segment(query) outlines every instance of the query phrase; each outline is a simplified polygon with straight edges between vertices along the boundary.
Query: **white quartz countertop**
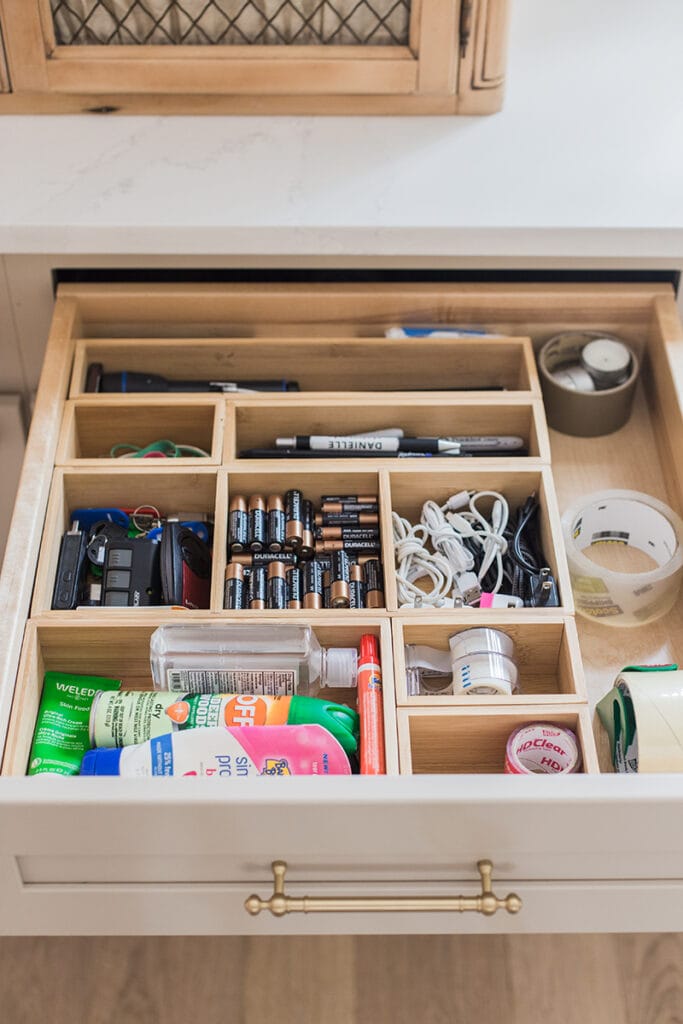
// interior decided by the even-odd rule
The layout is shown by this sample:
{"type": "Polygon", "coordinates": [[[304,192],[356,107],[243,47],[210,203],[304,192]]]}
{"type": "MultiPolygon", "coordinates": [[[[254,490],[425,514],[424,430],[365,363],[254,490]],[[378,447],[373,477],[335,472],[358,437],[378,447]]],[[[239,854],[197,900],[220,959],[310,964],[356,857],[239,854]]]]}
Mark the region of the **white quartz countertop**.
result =
{"type": "Polygon", "coordinates": [[[96,115],[0,118],[0,253],[41,253],[486,256],[494,255],[683,258],[683,4],[678,0],[514,0],[507,93],[502,113],[480,118],[383,118],[121,117],[96,115]]]}

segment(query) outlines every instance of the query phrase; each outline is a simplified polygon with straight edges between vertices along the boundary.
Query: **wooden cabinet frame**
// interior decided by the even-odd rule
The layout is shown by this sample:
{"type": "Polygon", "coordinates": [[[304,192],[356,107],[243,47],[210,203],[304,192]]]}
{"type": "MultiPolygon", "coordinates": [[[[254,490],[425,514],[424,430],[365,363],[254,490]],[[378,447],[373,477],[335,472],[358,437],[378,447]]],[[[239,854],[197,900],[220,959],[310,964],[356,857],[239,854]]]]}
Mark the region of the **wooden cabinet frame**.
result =
{"type": "MultiPolygon", "coordinates": [[[[0,30],[4,38],[7,64],[4,72],[5,95],[0,95],[0,112],[487,114],[501,108],[509,0],[412,0],[408,45],[56,45],[49,0],[0,0],[0,30]]],[[[3,64],[0,44],[0,94],[3,93],[3,64]]]]}

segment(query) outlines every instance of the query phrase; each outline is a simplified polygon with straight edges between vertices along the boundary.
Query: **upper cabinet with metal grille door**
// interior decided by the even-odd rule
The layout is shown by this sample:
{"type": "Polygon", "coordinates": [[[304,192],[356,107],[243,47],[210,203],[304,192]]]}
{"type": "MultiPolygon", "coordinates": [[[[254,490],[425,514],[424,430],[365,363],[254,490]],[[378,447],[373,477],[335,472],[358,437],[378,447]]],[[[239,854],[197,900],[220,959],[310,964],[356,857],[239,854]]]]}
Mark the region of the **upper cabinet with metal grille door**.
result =
{"type": "Polygon", "coordinates": [[[0,112],[164,112],[484,114],[500,109],[503,95],[508,0],[0,0],[0,30],[4,36],[5,64],[0,47],[0,112]]]}

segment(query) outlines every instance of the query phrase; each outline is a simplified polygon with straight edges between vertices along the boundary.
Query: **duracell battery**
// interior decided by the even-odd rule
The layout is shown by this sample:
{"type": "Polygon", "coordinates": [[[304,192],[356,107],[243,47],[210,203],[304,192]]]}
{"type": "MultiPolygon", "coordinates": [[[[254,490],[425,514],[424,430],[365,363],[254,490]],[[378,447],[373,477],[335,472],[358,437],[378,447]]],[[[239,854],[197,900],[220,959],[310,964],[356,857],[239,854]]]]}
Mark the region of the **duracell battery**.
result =
{"type": "Polygon", "coordinates": [[[249,575],[248,592],[248,606],[250,610],[264,610],[267,606],[267,570],[265,566],[252,567],[249,575]]]}
{"type": "Polygon", "coordinates": [[[334,553],[332,557],[332,564],[330,572],[330,607],[335,608],[347,608],[350,604],[350,563],[347,553],[342,550],[334,553]]]}
{"type": "Polygon", "coordinates": [[[321,504],[324,510],[325,505],[332,503],[354,503],[373,504],[377,506],[378,500],[377,495],[323,495],[321,499],[321,504]]]}
{"type": "Polygon", "coordinates": [[[231,499],[229,507],[228,533],[229,535],[229,548],[230,552],[243,552],[248,545],[248,516],[246,499],[242,495],[237,495],[231,499]]]}
{"type": "Polygon", "coordinates": [[[331,595],[330,591],[331,585],[331,569],[325,569],[322,574],[323,582],[323,607],[327,609],[330,608],[330,601],[331,595]]]}
{"type": "Polygon", "coordinates": [[[321,564],[316,560],[305,562],[302,568],[303,574],[303,605],[304,609],[319,609],[323,608],[323,570],[321,564]]]}
{"type": "Polygon", "coordinates": [[[302,605],[302,571],[300,567],[296,566],[291,566],[287,568],[286,576],[287,588],[287,608],[294,610],[301,609],[302,605]]]}
{"type": "Polygon", "coordinates": [[[316,541],[316,556],[320,553],[332,553],[336,551],[346,550],[348,554],[374,553],[375,557],[380,553],[380,545],[379,538],[376,537],[368,540],[358,540],[351,542],[339,540],[316,541]]]}
{"type": "Polygon", "coordinates": [[[296,550],[301,546],[303,539],[303,532],[304,528],[303,517],[303,496],[301,491],[297,489],[291,489],[285,493],[285,530],[286,544],[296,550]]]}
{"type": "Polygon", "coordinates": [[[350,602],[349,607],[353,609],[363,609],[365,606],[365,595],[364,597],[365,586],[363,576],[363,568],[357,563],[351,563],[350,568],[350,602]]]}
{"type": "Polygon", "coordinates": [[[315,523],[316,527],[343,527],[360,528],[364,527],[377,526],[379,521],[379,516],[377,512],[365,513],[333,513],[319,512],[315,514],[315,523]]]}
{"type": "Polygon", "coordinates": [[[253,552],[261,552],[267,543],[267,520],[266,505],[263,495],[250,495],[248,506],[249,530],[249,549],[253,552]]]}
{"type": "Polygon", "coordinates": [[[285,514],[283,498],[279,495],[269,495],[267,501],[267,542],[268,550],[272,552],[281,552],[285,545],[285,514]]]}
{"type": "Polygon", "coordinates": [[[384,592],[382,566],[379,559],[369,559],[363,566],[363,571],[366,590],[365,593],[365,607],[369,609],[374,609],[383,607],[384,603],[384,592]]]}
{"type": "Polygon", "coordinates": [[[340,540],[351,543],[355,540],[370,540],[379,538],[379,529],[377,525],[370,527],[355,528],[337,527],[318,527],[315,532],[316,539],[321,540],[340,540]]]}
{"type": "Polygon", "coordinates": [[[275,561],[280,561],[288,565],[293,565],[297,563],[298,557],[294,552],[276,552],[262,551],[260,552],[237,554],[232,556],[231,561],[246,567],[252,567],[266,566],[275,561]]]}
{"type": "Polygon", "coordinates": [[[314,515],[312,502],[308,500],[302,501],[303,522],[302,541],[299,550],[300,558],[305,559],[312,558],[315,550],[315,539],[313,531],[314,527],[314,515]]]}
{"type": "Polygon", "coordinates": [[[234,610],[244,609],[245,605],[245,589],[244,569],[242,565],[238,563],[229,563],[226,568],[225,572],[224,595],[224,608],[234,610]]]}
{"type": "Polygon", "coordinates": [[[333,503],[322,506],[322,512],[341,514],[355,513],[354,514],[377,512],[378,508],[376,503],[372,504],[366,503],[333,503]]]}
{"type": "Polygon", "coordinates": [[[267,605],[269,609],[284,610],[287,606],[287,592],[286,569],[285,564],[280,561],[276,561],[269,564],[267,570],[267,605]]]}

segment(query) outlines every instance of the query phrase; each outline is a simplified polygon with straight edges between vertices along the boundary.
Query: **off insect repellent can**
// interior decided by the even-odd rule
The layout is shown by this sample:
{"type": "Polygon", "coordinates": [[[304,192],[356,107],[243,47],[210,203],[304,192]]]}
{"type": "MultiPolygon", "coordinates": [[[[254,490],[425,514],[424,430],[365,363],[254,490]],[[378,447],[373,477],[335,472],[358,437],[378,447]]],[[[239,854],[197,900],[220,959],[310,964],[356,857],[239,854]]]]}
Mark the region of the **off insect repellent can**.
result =
{"type": "Polygon", "coordinates": [[[359,716],[352,708],[323,699],[303,696],[265,696],[253,694],[180,694],[168,691],[121,691],[98,693],[93,702],[89,724],[90,742],[93,747],[119,747],[142,743],[157,736],[181,730],[222,726],[228,728],[246,726],[319,724],[327,729],[339,742],[347,754],[355,754],[358,748],[359,716]]]}

